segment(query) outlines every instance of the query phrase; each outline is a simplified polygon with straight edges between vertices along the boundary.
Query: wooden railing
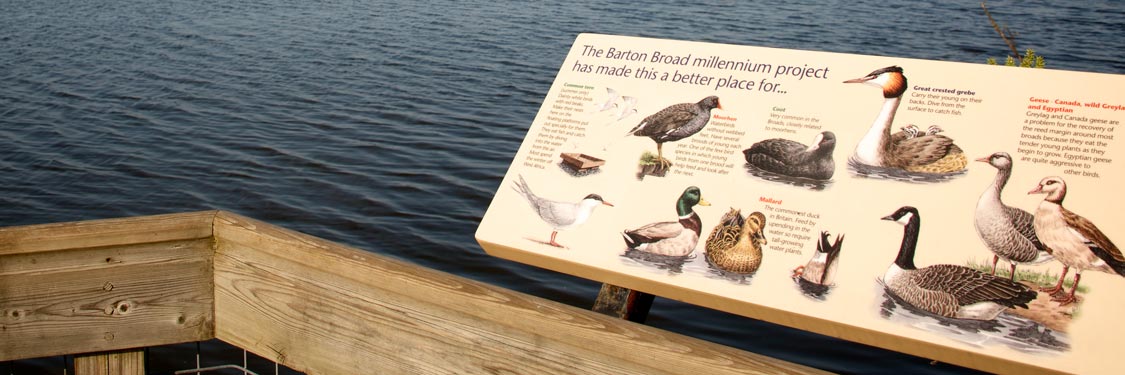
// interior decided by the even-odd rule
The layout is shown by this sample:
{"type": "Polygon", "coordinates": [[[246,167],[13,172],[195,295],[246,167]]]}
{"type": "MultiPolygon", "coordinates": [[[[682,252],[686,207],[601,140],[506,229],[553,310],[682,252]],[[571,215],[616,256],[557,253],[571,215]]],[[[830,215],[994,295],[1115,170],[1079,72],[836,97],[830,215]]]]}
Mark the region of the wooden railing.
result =
{"type": "Polygon", "coordinates": [[[643,374],[820,373],[810,368],[673,333],[455,276],[341,245],[226,212],[204,212],[4,228],[0,232],[0,361],[80,353],[96,353],[75,358],[76,373],[143,373],[143,368],[126,370],[140,361],[137,348],[216,338],[296,370],[312,374],[421,373],[639,373],[643,374]]]}

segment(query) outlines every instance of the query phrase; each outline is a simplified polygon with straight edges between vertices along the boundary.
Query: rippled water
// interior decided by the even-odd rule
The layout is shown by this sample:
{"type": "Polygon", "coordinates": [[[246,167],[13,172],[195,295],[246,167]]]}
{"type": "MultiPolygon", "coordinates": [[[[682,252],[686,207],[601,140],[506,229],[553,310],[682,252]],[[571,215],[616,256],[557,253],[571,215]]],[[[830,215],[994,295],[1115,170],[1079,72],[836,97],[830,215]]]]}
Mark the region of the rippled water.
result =
{"type": "MultiPolygon", "coordinates": [[[[16,225],[221,208],[350,245],[574,305],[590,306],[598,284],[492,258],[482,252],[473,239],[474,230],[577,33],[590,32],[827,51],[901,56],[977,63],[1006,52],[975,2],[902,5],[885,1],[832,1],[813,6],[780,1],[744,2],[714,0],[683,7],[647,1],[546,4],[502,1],[421,2],[274,0],[220,1],[5,0],[0,15],[0,225],[16,225]]],[[[659,298],[648,322],[659,327],[838,372],[960,372],[965,370],[720,313],[659,298]]],[[[1125,73],[1125,7],[1113,1],[1074,3],[992,1],[993,14],[1021,35],[1019,42],[1044,54],[1050,68],[1125,73]]]]}

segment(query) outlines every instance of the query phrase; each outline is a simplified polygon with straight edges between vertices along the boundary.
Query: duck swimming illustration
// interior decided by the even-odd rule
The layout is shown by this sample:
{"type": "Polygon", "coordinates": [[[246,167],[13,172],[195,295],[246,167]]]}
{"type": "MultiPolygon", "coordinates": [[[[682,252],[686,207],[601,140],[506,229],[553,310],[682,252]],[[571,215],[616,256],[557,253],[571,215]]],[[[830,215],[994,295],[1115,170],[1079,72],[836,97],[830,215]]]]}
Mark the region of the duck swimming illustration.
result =
{"type": "Polygon", "coordinates": [[[562,202],[541,197],[533,193],[521,174],[515,184],[514,189],[523,196],[531,207],[544,222],[553,228],[550,238],[549,244],[556,247],[565,247],[556,241],[556,237],[559,231],[573,228],[585,223],[593,213],[594,209],[602,205],[614,206],[596,194],[590,194],[577,202],[562,202]]]}
{"type": "Polygon", "coordinates": [[[657,144],[657,153],[658,161],[662,168],[666,168],[671,165],[670,161],[662,156],[662,145],[667,142],[674,142],[691,136],[702,130],[709,122],[711,115],[711,110],[717,108],[722,109],[718,96],[709,96],[695,103],[680,103],[669,106],[643,119],[639,124],[629,131],[626,135],[649,137],[657,144]]]}
{"type": "Polygon", "coordinates": [[[804,266],[800,266],[793,271],[793,277],[802,279],[808,282],[819,285],[832,285],[836,271],[842,246],[843,236],[838,234],[833,242],[829,242],[829,232],[822,231],[816,247],[816,251],[808,262],[804,266]]]}
{"type": "Polygon", "coordinates": [[[948,173],[964,171],[969,161],[961,149],[950,138],[931,131],[923,134],[918,130],[914,132],[914,136],[892,137],[890,130],[903,95],[907,88],[907,80],[901,67],[892,66],[874,71],[863,77],[845,81],[843,83],[861,83],[881,87],[884,98],[882,109],[864,136],[856,147],[854,157],[856,161],[871,166],[897,168],[916,173],[948,173]]]}
{"type": "Polygon", "coordinates": [[[827,130],[818,134],[809,146],[787,139],[777,138],[760,141],[743,151],[745,158],[749,164],[767,171],[793,177],[801,177],[820,180],[830,179],[834,173],[835,166],[832,154],[834,150],[836,139],[835,134],[827,130]]]}
{"type": "Polygon", "coordinates": [[[921,226],[919,213],[914,207],[904,206],[882,219],[904,225],[904,234],[898,255],[882,277],[882,282],[888,291],[914,307],[943,317],[977,320],[992,320],[1007,308],[1016,307],[1028,308],[1028,303],[1037,297],[1037,293],[1023,284],[977,271],[965,266],[946,264],[940,264],[917,268],[914,263],[914,256],[921,226]]]}
{"type": "Polygon", "coordinates": [[[1011,280],[1015,281],[1015,272],[1017,264],[1037,264],[1053,259],[1048,248],[1037,237],[1033,226],[1034,216],[1027,211],[1004,204],[1001,198],[1001,194],[1012,173],[1012,160],[1009,154],[1002,152],[997,152],[985,158],[975,159],[979,162],[985,162],[997,169],[996,177],[979,198],[974,214],[974,223],[979,237],[994,254],[992,274],[995,274],[998,261],[1002,258],[1010,264],[1011,280]]]}
{"type": "Polygon", "coordinates": [[[683,257],[691,254],[697,246],[702,227],[702,221],[693,208],[695,205],[707,206],[711,204],[702,198],[701,190],[697,187],[691,186],[684,190],[676,202],[677,221],[668,221],[651,223],[635,229],[623,231],[622,235],[626,244],[630,249],[661,256],[683,257]]]}
{"type": "Polygon", "coordinates": [[[705,258],[709,265],[720,270],[742,275],[752,274],[760,267],[762,260],[762,247],[767,244],[764,228],[766,217],[760,212],[755,212],[744,218],[739,210],[732,208],[721,218],[720,223],[712,231],[705,243],[705,258]]]}
{"type": "Polygon", "coordinates": [[[1055,288],[1043,290],[1052,294],[1053,299],[1063,305],[1078,301],[1075,293],[1084,270],[1093,270],[1117,275],[1125,276],[1125,256],[1102,231],[1089,220],[1063,207],[1063,202],[1067,193],[1067,186],[1063,178],[1051,176],[1042,179],[1028,194],[1047,194],[1034,213],[1034,225],[1035,233],[1044,245],[1052,249],[1055,259],[1065,265],[1055,288]],[[1068,293],[1058,296],[1062,289],[1063,280],[1071,267],[1075,269],[1074,283],[1068,293]]]}

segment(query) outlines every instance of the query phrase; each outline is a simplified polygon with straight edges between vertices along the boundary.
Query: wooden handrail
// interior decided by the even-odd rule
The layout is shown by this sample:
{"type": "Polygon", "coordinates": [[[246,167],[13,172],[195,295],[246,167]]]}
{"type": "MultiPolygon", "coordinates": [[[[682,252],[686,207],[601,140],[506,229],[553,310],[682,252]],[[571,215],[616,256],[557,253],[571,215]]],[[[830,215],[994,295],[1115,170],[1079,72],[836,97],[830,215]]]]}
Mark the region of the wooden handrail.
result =
{"type": "Polygon", "coordinates": [[[820,373],[814,369],[649,327],[455,276],[313,237],[227,212],[204,212],[0,229],[0,360],[144,347],[217,338],[308,374],[369,373],[711,373],[820,373]]]}

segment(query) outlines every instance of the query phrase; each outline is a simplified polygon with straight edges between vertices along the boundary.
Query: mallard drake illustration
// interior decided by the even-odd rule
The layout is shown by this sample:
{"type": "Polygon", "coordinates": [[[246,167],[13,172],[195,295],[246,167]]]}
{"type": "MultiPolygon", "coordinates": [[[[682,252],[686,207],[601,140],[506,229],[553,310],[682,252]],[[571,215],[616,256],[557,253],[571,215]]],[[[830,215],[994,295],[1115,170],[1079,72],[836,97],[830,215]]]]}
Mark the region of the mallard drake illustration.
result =
{"type": "Polygon", "coordinates": [[[649,137],[657,144],[658,161],[663,168],[670,166],[671,162],[662,156],[662,143],[677,141],[688,137],[702,130],[709,122],[711,115],[711,110],[717,108],[722,109],[718,96],[709,96],[695,103],[680,103],[669,106],[645,118],[625,135],[649,137]]]}
{"type": "Polygon", "coordinates": [[[1000,196],[1011,175],[1013,162],[1009,154],[1001,151],[975,161],[987,163],[997,169],[995,179],[982,194],[978,200],[974,215],[974,223],[978,234],[987,247],[994,253],[992,271],[994,275],[999,260],[1003,259],[1010,264],[1011,278],[1014,282],[1017,264],[1037,264],[1053,259],[1048,248],[1044,246],[1036,235],[1033,225],[1034,215],[1024,210],[1004,204],[1000,196]]]}
{"type": "Polygon", "coordinates": [[[766,216],[760,212],[755,212],[744,218],[739,210],[732,208],[723,216],[720,223],[712,231],[705,243],[705,258],[710,265],[724,271],[741,274],[749,274],[758,270],[762,261],[762,247],[768,243],[764,231],[766,216]]]}
{"type": "Polygon", "coordinates": [[[948,137],[938,134],[923,133],[919,130],[915,131],[914,136],[892,137],[890,131],[899,105],[907,87],[907,81],[902,68],[894,66],[872,71],[865,77],[844,81],[844,83],[862,83],[879,87],[883,90],[884,102],[882,109],[864,136],[856,147],[854,158],[860,163],[872,166],[897,168],[912,172],[925,173],[949,173],[963,171],[969,162],[961,149],[948,137]]]}
{"type": "Polygon", "coordinates": [[[543,221],[553,228],[550,238],[549,244],[556,247],[565,247],[556,241],[556,237],[559,231],[574,228],[586,222],[592,214],[594,209],[602,205],[614,206],[597,194],[590,194],[577,202],[565,202],[548,199],[534,194],[523,177],[519,175],[514,188],[520,195],[524,197],[531,207],[543,221]]]}
{"type": "Polygon", "coordinates": [[[918,269],[913,262],[920,228],[920,217],[916,208],[909,206],[904,206],[882,219],[896,222],[904,226],[904,234],[898,255],[882,277],[882,282],[889,291],[910,305],[937,315],[951,318],[981,320],[993,320],[1006,308],[1017,307],[1028,308],[1027,304],[1037,297],[1037,293],[1022,284],[974,270],[961,265],[939,264],[918,269]]]}
{"type": "Polygon", "coordinates": [[[838,264],[839,256],[842,246],[843,236],[838,234],[833,242],[829,243],[829,233],[826,231],[822,231],[816,247],[816,251],[808,262],[803,266],[799,266],[793,273],[793,277],[798,277],[809,282],[820,285],[832,285],[838,264]]]}
{"type": "Polygon", "coordinates": [[[1118,275],[1125,276],[1125,256],[1102,231],[1089,220],[1063,207],[1063,201],[1067,193],[1067,186],[1062,178],[1053,176],[1043,178],[1029,194],[1047,194],[1034,213],[1034,231],[1044,245],[1052,249],[1055,259],[1062,263],[1064,267],[1055,288],[1043,290],[1052,294],[1053,299],[1063,305],[1077,301],[1075,293],[1084,270],[1093,270],[1118,275]],[[1071,267],[1075,269],[1074,282],[1069,292],[1060,296],[1055,295],[1061,291],[1064,278],[1071,267]]]}
{"type": "Polygon", "coordinates": [[[697,205],[707,206],[711,204],[704,200],[698,187],[691,186],[684,190],[676,202],[676,209],[679,219],[675,221],[659,222],[649,224],[635,229],[624,231],[622,234],[627,246],[631,249],[663,256],[687,256],[693,252],[699,240],[702,226],[702,222],[699,216],[692,208],[697,205]]]}
{"type": "Polygon", "coordinates": [[[835,135],[830,131],[825,131],[818,134],[809,146],[791,140],[779,138],[770,139],[758,142],[743,151],[746,161],[752,165],[764,170],[788,176],[824,180],[830,179],[834,173],[835,166],[832,154],[834,150],[836,139],[835,135]]]}

